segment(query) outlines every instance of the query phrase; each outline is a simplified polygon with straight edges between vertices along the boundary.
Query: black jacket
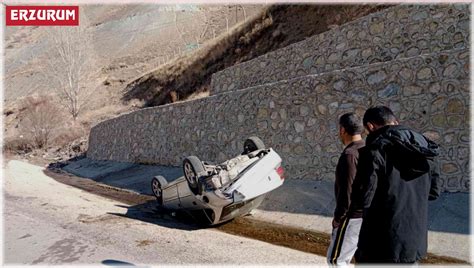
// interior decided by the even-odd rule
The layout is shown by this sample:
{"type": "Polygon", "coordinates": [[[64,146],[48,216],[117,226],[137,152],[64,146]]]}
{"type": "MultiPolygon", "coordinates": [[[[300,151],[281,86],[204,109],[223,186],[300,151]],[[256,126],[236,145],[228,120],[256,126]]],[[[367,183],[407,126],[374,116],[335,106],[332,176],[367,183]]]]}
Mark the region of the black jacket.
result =
{"type": "Polygon", "coordinates": [[[363,209],[363,221],[360,233],[358,247],[355,257],[357,262],[362,263],[408,263],[417,261],[424,257],[427,251],[428,201],[435,199],[439,196],[440,186],[438,182],[439,176],[439,168],[436,157],[438,153],[438,145],[428,139],[422,135],[404,126],[385,126],[370,134],[366,140],[366,146],[360,150],[359,163],[356,177],[353,186],[351,210],[363,209]]]}

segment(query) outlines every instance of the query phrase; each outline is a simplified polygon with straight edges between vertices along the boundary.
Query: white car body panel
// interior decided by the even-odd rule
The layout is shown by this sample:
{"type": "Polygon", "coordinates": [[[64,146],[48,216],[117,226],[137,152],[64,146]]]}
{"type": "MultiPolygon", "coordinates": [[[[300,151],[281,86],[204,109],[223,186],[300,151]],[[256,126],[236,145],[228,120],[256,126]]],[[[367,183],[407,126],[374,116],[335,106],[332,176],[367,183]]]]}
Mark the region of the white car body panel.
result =
{"type": "Polygon", "coordinates": [[[248,200],[256,197],[264,193],[270,192],[283,184],[283,181],[277,173],[276,170],[281,164],[281,158],[277,153],[271,150],[266,156],[259,160],[258,165],[251,166],[246,172],[242,173],[240,178],[222,192],[229,194],[234,193],[234,202],[248,200]],[[239,192],[236,197],[235,192],[239,192]]]}
{"type": "Polygon", "coordinates": [[[241,215],[245,215],[253,209],[260,205],[267,193],[277,188],[283,184],[284,180],[276,171],[281,165],[282,159],[272,148],[252,152],[247,155],[240,155],[221,164],[231,169],[222,171],[224,175],[220,176],[219,174],[206,177],[201,181],[203,189],[201,194],[194,194],[191,190],[187,181],[184,176],[177,179],[169,183],[162,177],[158,176],[156,178],[160,181],[162,192],[162,206],[169,209],[203,210],[212,211],[212,215],[208,217],[211,224],[216,224],[227,221],[241,215]],[[210,188],[208,184],[212,184],[216,189],[210,188]],[[261,152],[262,157],[256,156],[261,152]]]}

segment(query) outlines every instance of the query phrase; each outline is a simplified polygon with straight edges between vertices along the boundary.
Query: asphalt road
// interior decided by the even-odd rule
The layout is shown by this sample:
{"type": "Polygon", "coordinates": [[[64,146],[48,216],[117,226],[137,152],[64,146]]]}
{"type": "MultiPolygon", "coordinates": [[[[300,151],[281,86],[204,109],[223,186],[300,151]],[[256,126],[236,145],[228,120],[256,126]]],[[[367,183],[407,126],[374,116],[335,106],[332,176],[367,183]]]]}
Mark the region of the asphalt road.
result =
{"type": "Polygon", "coordinates": [[[177,221],[162,218],[150,210],[151,221],[140,221],[127,216],[133,209],[129,205],[101,197],[58,182],[43,174],[41,167],[18,161],[11,160],[4,171],[4,249],[3,264],[81,264],[106,265],[129,264],[138,265],[175,264],[255,264],[259,265],[282,264],[325,264],[324,257],[290,249],[210,229],[192,228],[177,221]]]}

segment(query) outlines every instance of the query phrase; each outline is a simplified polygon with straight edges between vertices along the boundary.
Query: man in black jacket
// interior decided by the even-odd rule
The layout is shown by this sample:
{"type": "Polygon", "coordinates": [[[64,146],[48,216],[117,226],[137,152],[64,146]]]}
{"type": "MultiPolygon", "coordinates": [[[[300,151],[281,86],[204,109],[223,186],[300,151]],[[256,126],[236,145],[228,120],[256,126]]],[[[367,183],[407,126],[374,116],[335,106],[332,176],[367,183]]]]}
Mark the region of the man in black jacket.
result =
{"type": "Polygon", "coordinates": [[[428,200],[435,200],[439,195],[439,167],[437,163],[438,145],[422,135],[406,127],[399,125],[397,120],[392,111],[383,105],[367,109],[363,119],[364,126],[369,132],[366,141],[366,147],[360,150],[359,163],[351,197],[351,206],[349,214],[363,211],[363,220],[359,238],[358,247],[355,257],[357,263],[413,263],[418,261],[426,255],[427,249],[428,200]]]}

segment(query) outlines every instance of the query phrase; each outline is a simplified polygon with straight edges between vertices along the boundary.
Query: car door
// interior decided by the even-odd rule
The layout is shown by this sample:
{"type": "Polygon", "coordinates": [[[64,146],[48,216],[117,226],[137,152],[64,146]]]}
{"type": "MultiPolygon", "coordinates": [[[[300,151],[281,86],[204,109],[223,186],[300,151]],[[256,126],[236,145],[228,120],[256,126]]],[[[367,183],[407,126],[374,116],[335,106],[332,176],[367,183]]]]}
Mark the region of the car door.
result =
{"type": "Polygon", "coordinates": [[[163,190],[163,204],[166,208],[173,209],[179,209],[180,207],[180,203],[177,184],[172,184],[163,190]]]}
{"type": "Polygon", "coordinates": [[[191,209],[200,209],[202,208],[201,203],[202,205],[202,202],[196,198],[196,196],[192,193],[186,180],[183,181],[178,184],[177,185],[177,190],[180,202],[180,208],[191,209]]]}

